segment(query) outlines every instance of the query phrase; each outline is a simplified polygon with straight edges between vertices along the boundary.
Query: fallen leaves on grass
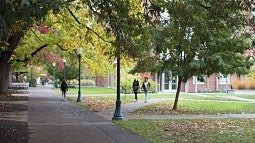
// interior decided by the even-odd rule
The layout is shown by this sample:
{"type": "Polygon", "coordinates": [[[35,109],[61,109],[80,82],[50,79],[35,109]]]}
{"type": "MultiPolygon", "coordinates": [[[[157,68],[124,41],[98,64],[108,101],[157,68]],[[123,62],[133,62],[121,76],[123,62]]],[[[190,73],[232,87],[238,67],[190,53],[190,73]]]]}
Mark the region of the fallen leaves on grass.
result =
{"type": "Polygon", "coordinates": [[[144,108],[139,109],[133,113],[138,114],[145,114],[143,113],[147,114],[160,115],[167,115],[171,114],[169,115],[185,114],[190,112],[186,109],[182,108],[177,110],[173,110],[170,105],[161,104],[160,106],[156,105],[152,105],[143,107],[144,108]]]}
{"type": "Polygon", "coordinates": [[[246,143],[255,143],[255,129],[254,125],[255,123],[255,119],[200,119],[190,120],[186,119],[176,120],[151,120],[145,119],[139,120],[135,119],[131,119],[126,121],[116,122],[116,123],[147,139],[154,143],[214,143],[226,143],[224,142],[239,143],[241,142],[246,143]]]}
{"type": "Polygon", "coordinates": [[[94,99],[96,98],[90,97],[85,97],[87,98],[83,98],[83,103],[92,110],[92,111],[97,112],[104,110],[108,108],[114,107],[115,104],[112,102],[101,101],[94,99]]]}
{"type": "MultiPolygon", "coordinates": [[[[163,122],[159,123],[158,127],[164,129],[161,131],[165,132],[163,138],[173,140],[177,142],[202,142],[206,141],[209,142],[213,142],[217,141],[215,139],[220,137],[221,135],[221,138],[231,142],[239,142],[236,140],[232,140],[231,137],[234,136],[242,136],[247,133],[243,130],[250,127],[245,123],[247,122],[240,122],[232,120],[190,120],[192,121],[187,120],[185,121],[179,121],[163,122]]],[[[254,119],[248,119],[250,123],[251,122],[254,123],[254,119]]]]}

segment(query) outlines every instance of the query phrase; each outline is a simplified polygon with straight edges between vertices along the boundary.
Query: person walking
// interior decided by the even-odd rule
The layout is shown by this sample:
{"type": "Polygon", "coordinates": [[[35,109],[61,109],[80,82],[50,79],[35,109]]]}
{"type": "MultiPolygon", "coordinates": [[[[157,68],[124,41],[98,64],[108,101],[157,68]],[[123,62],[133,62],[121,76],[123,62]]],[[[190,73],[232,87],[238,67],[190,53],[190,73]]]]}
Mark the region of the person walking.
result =
{"type": "Polygon", "coordinates": [[[66,91],[68,91],[68,86],[65,80],[63,80],[61,84],[62,97],[65,101],[66,99],[66,91]]]}
{"type": "Polygon", "coordinates": [[[144,81],[142,85],[142,88],[145,94],[145,101],[143,102],[147,103],[148,102],[149,90],[150,86],[150,82],[148,81],[148,77],[145,77],[144,81]]]}
{"type": "Polygon", "coordinates": [[[138,100],[137,95],[139,92],[139,86],[140,88],[138,79],[135,78],[132,85],[133,91],[135,95],[135,102],[139,101],[138,100]]]}
{"type": "Polygon", "coordinates": [[[40,78],[42,86],[44,87],[45,83],[45,77],[42,77],[40,78]]]}

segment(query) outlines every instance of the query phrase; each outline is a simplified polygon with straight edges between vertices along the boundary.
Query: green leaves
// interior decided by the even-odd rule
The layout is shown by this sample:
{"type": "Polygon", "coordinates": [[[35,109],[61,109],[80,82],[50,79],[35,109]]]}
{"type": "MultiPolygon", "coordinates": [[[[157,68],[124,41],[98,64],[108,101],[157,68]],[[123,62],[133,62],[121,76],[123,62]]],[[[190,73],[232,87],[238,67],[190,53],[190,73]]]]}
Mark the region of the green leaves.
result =
{"type": "Polygon", "coordinates": [[[162,22],[163,25],[158,28],[156,43],[158,53],[162,53],[164,63],[163,65],[166,69],[172,71],[185,79],[187,79],[198,74],[205,74],[209,75],[213,73],[233,73],[239,71],[240,68],[247,68],[249,64],[245,62],[244,57],[240,56],[245,50],[251,47],[250,35],[245,30],[241,34],[236,32],[241,30],[247,25],[244,23],[246,16],[239,11],[247,10],[251,3],[231,2],[225,1],[220,3],[213,1],[200,2],[191,0],[193,1],[170,1],[165,4],[164,7],[167,11],[169,18],[162,22]],[[240,3],[244,4],[240,7],[240,3]]]}
{"type": "Polygon", "coordinates": [[[20,5],[23,7],[25,6],[23,5],[28,5],[29,7],[30,3],[28,0],[22,0],[20,5]]]}

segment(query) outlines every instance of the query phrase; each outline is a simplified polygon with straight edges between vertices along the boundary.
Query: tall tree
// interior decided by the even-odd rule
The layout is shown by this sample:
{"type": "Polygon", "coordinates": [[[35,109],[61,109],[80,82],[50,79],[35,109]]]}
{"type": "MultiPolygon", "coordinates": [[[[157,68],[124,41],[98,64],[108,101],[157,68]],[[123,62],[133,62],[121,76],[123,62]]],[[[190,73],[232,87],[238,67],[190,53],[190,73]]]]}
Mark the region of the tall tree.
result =
{"type": "Polygon", "coordinates": [[[230,74],[235,72],[240,73],[245,73],[250,64],[243,55],[244,51],[251,48],[250,34],[245,29],[247,22],[247,15],[242,12],[249,11],[251,6],[249,2],[242,1],[193,1],[184,1],[170,2],[166,8],[168,11],[170,17],[167,21],[167,24],[163,27],[161,32],[162,32],[168,35],[162,39],[168,47],[163,46],[158,49],[162,48],[165,54],[164,59],[164,65],[176,75],[178,75],[178,86],[173,109],[176,110],[177,106],[181,83],[184,83],[193,76],[197,76],[210,75],[214,73],[230,74]],[[170,57],[168,60],[165,56],[170,57]]]}
{"type": "Polygon", "coordinates": [[[155,38],[154,45],[158,54],[155,59],[159,59],[162,64],[161,68],[162,72],[166,72],[171,71],[173,75],[178,76],[178,85],[173,109],[177,111],[177,107],[181,84],[184,83],[193,76],[197,76],[201,77],[205,75],[210,75],[214,73],[221,73],[226,75],[237,72],[238,73],[245,73],[249,68],[251,64],[248,60],[246,60],[243,54],[247,49],[251,48],[251,34],[249,30],[247,30],[247,26],[252,26],[251,20],[249,17],[252,1],[246,0],[242,1],[206,0],[173,0],[171,1],[166,1],[159,4],[153,2],[153,5],[161,6],[161,19],[155,30],[155,38]]]}
{"type": "Polygon", "coordinates": [[[17,47],[21,39],[27,31],[33,24],[39,22],[40,24],[42,20],[47,14],[50,9],[54,12],[58,12],[60,7],[64,6],[65,2],[61,0],[50,1],[50,0],[44,1],[40,1],[18,0],[11,0],[13,1],[5,0],[0,1],[0,64],[1,68],[0,73],[0,92],[5,92],[8,86],[11,67],[10,59],[13,54],[13,52],[17,47]]]}
{"type": "MultiPolygon", "coordinates": [[[[105,61],[108,59],[100,57],[98,53],[105,55],[117,55],[117,50],[111,47],[118,47],[121,51],[123,57],[129,56],[132,57],[138,56],[142,48],[147,47],[143,40],[141,33],[143,33],[143,15],[142,2],[134,0],[128,1],[95,1],[75,0],[66,1],[58,0],[52,1],[48,0],[44,1],[16,0],[11,1],[7,0],[4,0],[0,2],[0,53],[0,66],[2,67],[0,79],[0,92],[6,91],[8,84],[8,76],[11,64],[10,60],[13,55],[13,60],[25,60],[25,61],[43,48],[56,45],[63,50],[68,47],[67,52],[75,54],[75,50],[79,46],[85,47],[86,54],[90,53],[97,60],[105,61]],[[20,39],[25,36],[34,35],[33,45],[34,47],[30,55],[24,52],[19,56],[19,51],[24,51],[25,48],[18,50],[13,54],[14,50],[20,47],[25,47],[30,48],[29,44],[25,45],[20,39]],[[60,28],[68,28],[74,31],[61,31],[61,37],[57,37],[55,32],[50,33],[48,36],[42,37],[35,32],[33,28],[37,29],[42,34],[48,35],[49,30],[54,30],[51,26],[56,24],[60,27],[52,27],[57,29],[60,28]],[[60,12],[60,8],[67,8],[55,17],[51,17],[53,20],[62,15],[63,20],[71,23],[61,25],[61,20],[50,23],[46,16],[49,12],[56,13],[60,12]],[[101,46],[108,50],[95,50],[98,46],[101,46]],[[108,37],[107,41],[103,37],[108,37]],[[84,11],[78,11],[83,8],[84,11]],[[66,17],[67,13],[71,15],[66,17]],[[72,21],[75,21],[79,24],[76,24],[72,21]],[[94,40],[97,38],[102,40],[94,40]],[[41,37],[43,40],[39,40],[41,37]],[[89,52],[90,49],[93,52],[89,52]],[[104,33],[106,30],[107,34],[104,33]]],[[[93,65],[97,62],[84,58],[84,62],[90,61],[87,65],[93,65]]],[[[100,69],[100,64],[97,65],[96,68],[100,69]]]]}
{"type": "MultiPolygon", "coordinates": [[[[46,64],[50,64],[56,62],[58,66],[57,66],[63,73],[63,64],[62,59],[64,56],[67,60],[67,69],[74,61],[78,62],[77,53],[77,49],[82,46],[83,50],[82,59],[82,64],[90,69],[91,72],[88,74],[105,74],[105,70],[113,71],[112,68],[113,66],[111,57],[104,53],[111,51],[111,47],[112,47],[110,43],[111,37],[107,37],[102,26],[94,22],[94,20],[90,17],[84,18],[84,15],[88,15],[88,9],[82,4],[70,4],[68,8],[61,8],[60,12],[56,14],[51,13],[45,17],[44,23],[46,28],[48,28],[48,32],[41,32],[40,26],[34,24],[34,25],[27,33],[20,44],[18,49],[15,50],[15,53],[20,57],[15,57],[21,61],[25,59],[30,59],[30,64],[36,63],[38,66],[38,63],[42,63],[42,66],[46,64]],[[47,48],[37,49],[43,45],[47,45],[47,48]],[[36,57],[33,53],[38,50],[36,57]],[[34,57],[31,61],[31,55],[34,55],[34,57]],[[79,5],[79,8],[75,7],[79,5]]],[[[67,74],[68,76],[69,71],[68,69],[67,74]]]]}

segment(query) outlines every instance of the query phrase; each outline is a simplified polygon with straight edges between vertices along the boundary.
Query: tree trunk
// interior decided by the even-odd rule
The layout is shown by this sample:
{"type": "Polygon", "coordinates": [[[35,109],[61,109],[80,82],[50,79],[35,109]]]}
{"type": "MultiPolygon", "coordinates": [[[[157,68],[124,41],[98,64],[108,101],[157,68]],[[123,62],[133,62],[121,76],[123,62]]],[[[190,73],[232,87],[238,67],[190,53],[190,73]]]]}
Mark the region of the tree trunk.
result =
{"type": "Polygon", "coordinates": [[[181,87],[182,80],[180,79],[179,78],[178,83],[177,90],[175,100],[173,107],[173,110],[177,110],[178,100],[181,87]]]}
{"type": "Polygon", "coordinates": [[[0,93],[7,92],[8,88],[10,85],[10,77],[11,71],[10,64],[6,63],[0,62],[0,68],[1,66],[0,75],[0,93]]]}
{"type": "Polygon", "coordinates": [[[16,33],[12,36],[9,37],[7,41],[8,45],[7,49],[1,47],[3,45],[0,45],[0,67],[1,67],[0,74],[0,93],[5,92],[8,90],[8,86],[10,85],[10,79],[11,69],[11,65],[10,61],[9,61],[13,52],[17,46],[17,45],[19,41],[22,36],[22,33],[18,33],[20,32],[16,33]]]}

